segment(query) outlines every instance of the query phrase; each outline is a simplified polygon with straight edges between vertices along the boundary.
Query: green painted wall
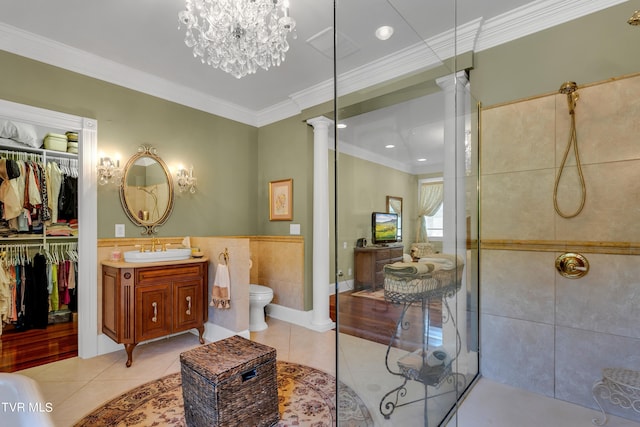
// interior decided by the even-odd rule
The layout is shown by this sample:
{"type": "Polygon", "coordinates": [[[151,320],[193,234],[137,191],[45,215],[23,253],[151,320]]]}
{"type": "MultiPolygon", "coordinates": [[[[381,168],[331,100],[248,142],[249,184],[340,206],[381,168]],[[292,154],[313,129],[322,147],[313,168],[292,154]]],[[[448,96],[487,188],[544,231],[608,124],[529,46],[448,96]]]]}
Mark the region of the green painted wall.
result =
{"type": "Polygon", "coordinates": [[[313,130],[299,115],[267,126],[261,127],[258,132],[258,144],[257,151],[259,168],[257,177],[259,206],[257,208],[256,220],[258,229],[262,235],[290,235],[290,224],[300,224],[301,233],[304,237],[305,275],[305,283],[304,304],[305,310],[312,310],[312,287],[313,265],[312,253],[313,233],[313,130]],[[269,221],[269,181],[293,178],[293,221],[269,221]]]}
{"type": "MultiPolygon", "coordinates": [[[[338,174],[338,250],[338,269],[342,270],[344,275],[340,280],[353,280],[353,249],[358,238],[364,237],[371,243],[371,213],[375,211],[386,212],[386,196],[403,197],[403,243],[407,249],[410,243],[414,241],[415,231],[415,224],[414,220],[417,216],[418,176],[393,169],[348,155],[340,153],[337,160],[338,174]],[[351,275],[348,274],[351,267],[351,275]]],[[[334,254],[332,245],[332,258],[334,254]]]]}
{"type": "MultiPolygon", "coordinates": [[[[98,149],[110,155],[117,151],[124,162],[142,143],[154,145],[169,167],[193,165],[198,181],[198,191],[195,195],[177,193],[174,211],[167,223],[159,228],[159,236],[194,235],[289,235],[289,223],[298,223],[305,238],[305,309],[311,309],[312,245],[313,131],[302,119],[310,116],[309,112],[259,129],[5,52],[0,52],[3,75],[0,85],[0,98],[98,120],[98,149]],[[294,179],[294,221],[274,221],[268,219],[268,181],[286,178],[294,179]]],[[[640,28],[628,26],[626,21],[633,11],[640,8],[640,0],[633,0],[611,9],[475,54],[471,74],[471,88],[474,98],[483,102],[484,106],[557,91],[562,81],[571,80],[584,84],[640,71],[640,56],[633,50],[640,38],[640,28]]],[[[338,254],[338,267],[346,272],[352,263],[351,250],[357,237],[369,237],[369,216],[372,210],[385,210],[385,195],[404,197],[405,227],[413,226],[408,215],[416,209],[411,204],[417,184],[416,177],[341,155],[339,161],[339,243],[347,241],[348,250],[338,254]],[[363,184],[367,179],[375,185],[363,184]]],[[[98,194],[98,238],[113,237],[115,223],[125,224],[127,237],[139,236],[139,229],[131,224],[120,207],[117,188],[100,187],[98,194]]],[[[329,176],[333,177],[333,152],[330,152],[329,176]]],[[[407,229],[405,243],[409,243],[414,231],[407,229]]],[[[329,267],[333,278],[334,264],[329,267]]]]}
{"type": "Polygon", "coordinates": [[[574,81],[582,85],[640,72],[640,57],[637,53],[637,47],[640,40],[640,27],[629,26],[626,22],[635,10],[640,9],[640,0],[632,0],[619,5],[490,49],[477,53],[474,58],[474,68],[470,73],[471,90],[476,99],[480,100],[485,107],[499,103],[557,92],[563,82],[574,81]]]}
{"type": "MultiPolygon", "coordinates": [[[[181,164],[188,167],[193,164],[198,183],[197,194],[176,193],[174,210],[167,223],[158,229],[158,236],[205,235],[253,235],[261,232],[256,221],[256,212],[260,203],[256,184],[258,175],[258,132],[257,128],[222,118],[141,93],[8,53],[0,52],[3,74],[0,84],[0,98],[57,111],[98,119],[98,150],[110,156],[119,152],[122,164],[135,153],[140,144],[150,144],[157,148],[158,154],[171,168],[181,164]]],[[[98,238],[114,238],[114,223],[125,223],[126,237],[140,236],[140,229],[132,224],[121,209],[118,190],[114,185],[107,185],[98,188],[98,238]]]]}
{"type": "MultiPolygon", "coordinates": [[[[0,52],[4,78],[0,83],[0,98],[48,109],[98,119],[98,150],[109,156],[119,155],[123,165],[142,143],[153,145],[169,168],[193,165],[199,188],[195,194],[176,192],[174,210],[168,221],[158,229],[158,236],[271,235],[289,235],[289,224],[301,224],[301,233],[305,238],[305,309],[312,309],[312,246],[313,130],[298,116],[259,129],[141,93],[8,53],[0,52]],[[268,185],[271,180],[294,179],[294,221],[269,221],[268,202],[268,185]]],[[[132,224],[121,209],[118,188],[112,185],[98,187],[98,238],[114,238],[114,224],[125,224],[126,237],[139,237],[141,229],[132,224]]]]}

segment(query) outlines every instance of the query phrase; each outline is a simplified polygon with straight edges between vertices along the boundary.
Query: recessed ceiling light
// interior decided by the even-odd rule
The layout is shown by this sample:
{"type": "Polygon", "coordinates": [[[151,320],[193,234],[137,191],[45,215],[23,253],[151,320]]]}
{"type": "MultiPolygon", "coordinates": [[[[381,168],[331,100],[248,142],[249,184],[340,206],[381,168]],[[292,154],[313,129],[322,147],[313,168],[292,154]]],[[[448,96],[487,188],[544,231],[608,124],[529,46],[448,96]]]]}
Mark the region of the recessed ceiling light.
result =
{"type": "Polygon", "coordinates": [[[425,162],[428,160],[425,158],[420,158],[416,160],[419,162],[425,162]]]}
{"type": "Polygon", "coordinates": [[[395,148],[395,145],[391,144],[387,144],[389,145],[385,145],[385,148],[391,149],[389,148],[395,148]]]}
{"type": "Polygon", "coordinates": [[[386,40],[390,38],[393,34],[394,30],[393,27],[389,26],[380,26],[375,32],[376,37],[380,40],[386,40]]]}
{"type": "Polygon", "coordinates": [[[347,125],[343,123],[340,123],[336,126],[338,129],[342,129],[347,128],[347,125]]]}

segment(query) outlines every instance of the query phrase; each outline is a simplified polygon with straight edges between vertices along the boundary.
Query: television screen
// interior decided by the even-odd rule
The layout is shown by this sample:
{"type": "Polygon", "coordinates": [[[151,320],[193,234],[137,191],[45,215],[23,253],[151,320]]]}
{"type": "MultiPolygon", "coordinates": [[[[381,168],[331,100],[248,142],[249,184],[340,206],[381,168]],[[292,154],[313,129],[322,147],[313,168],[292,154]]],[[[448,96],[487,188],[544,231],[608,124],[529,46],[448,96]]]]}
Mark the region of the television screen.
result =
{"type": "Polygon", "coordinates": [[[387,243],[395,243],[397,240],[398,218],[398,214],[394,213],[374,212],[372,215],[372,239],[374,244],[387,243]]]}

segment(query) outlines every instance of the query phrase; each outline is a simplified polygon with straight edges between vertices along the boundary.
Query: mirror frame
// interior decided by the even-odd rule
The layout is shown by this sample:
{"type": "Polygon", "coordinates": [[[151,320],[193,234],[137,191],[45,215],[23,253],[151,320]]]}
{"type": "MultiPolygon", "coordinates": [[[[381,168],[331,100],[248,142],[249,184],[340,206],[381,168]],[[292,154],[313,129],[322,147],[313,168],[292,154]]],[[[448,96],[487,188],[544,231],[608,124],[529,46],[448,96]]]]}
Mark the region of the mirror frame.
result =
{"type": "Polygon", "coordinates": [[[149,235],[157,233],[156,227],[164,224],[171,214],[174,206],[174,188],[171,174],[166,164],[157,154],[157,150],[149,145],[143,145],[138,148],[138,152],[128,160],[124,168],[122,179],[120,186],[120,199],[123,210],[130,220],[136,225],[144,229],[140,233],[149,235]],[[159,219],[153,222],[144,222],[139,218],[129,209],[126,198],[126,183],[128,172],[138,159],[148,157],[156,161],[162,168],[167,179],[168,187],[168,201],[166,209],[159,219]]]}
{"type": "Polygon", "coordinates": [[[398,241],[403,242],[402,228],[403,230],[403,217],[402,219],[403,211],[403,198],[401,197],[392,196],[386,195],[386,208],[389,213],[393,212],[398,213],[399,219],[400,219],[399,224],[397,236],[398,237],[398,241]],[[394,203],[399,205],[399,211],[396,211],[392,206],[394,203]]]}

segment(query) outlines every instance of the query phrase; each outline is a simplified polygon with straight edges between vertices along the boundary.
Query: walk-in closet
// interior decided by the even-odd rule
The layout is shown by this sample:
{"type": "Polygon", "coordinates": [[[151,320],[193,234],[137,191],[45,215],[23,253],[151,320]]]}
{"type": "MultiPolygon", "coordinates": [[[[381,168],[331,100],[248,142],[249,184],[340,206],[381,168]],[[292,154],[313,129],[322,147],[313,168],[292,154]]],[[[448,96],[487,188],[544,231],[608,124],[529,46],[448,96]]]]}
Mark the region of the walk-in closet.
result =
{"type": "Polygon", "coordinates": [[[0,372],[11,372],[78,355],[78,295],[83,283],[78,279],[79,193],[80,166],[78,156],[79,146],[82,142],[82,134],[77,127],[62,121],[56,126],[45,113],[40,124],[37,112],[30,117],[16,108],[16,116],[10,115],[11,108],[2,111],[0,118],[0,323],[2,327],[0,338],[0,372]]]}

